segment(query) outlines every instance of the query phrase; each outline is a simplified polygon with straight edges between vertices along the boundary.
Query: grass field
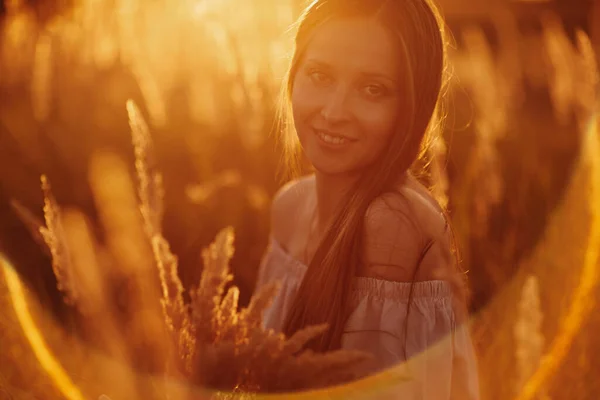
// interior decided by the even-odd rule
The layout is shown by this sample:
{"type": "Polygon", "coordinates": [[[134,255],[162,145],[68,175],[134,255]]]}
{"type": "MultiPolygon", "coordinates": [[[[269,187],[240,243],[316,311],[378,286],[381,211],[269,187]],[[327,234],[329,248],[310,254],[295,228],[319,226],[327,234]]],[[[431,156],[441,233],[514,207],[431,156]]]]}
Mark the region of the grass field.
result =
{"type": "MultiPolygon", "coordinates": [[[[194,398],[187,388],[170,385],[162,376],[243,391],[256,389],[239,382],[264,381],[271,372],[266,354],[260,362],[238,349],[255,349],[259,344],[287,360],[289,371],[305,371],[306,381],[294,384],[296,389],[318,386],[314,368],[342,372],[355,360],[344,354],[299,364],[285,352],[297,345],[266,335],[251,336],[263,299],[250,302],[258,265],[267,245],[269,200],[282,183],[277,174],[279,158],[274,134],[275,106],[293,37],[288,28],[302,8],[298,1],[97,0],[37,2],[35,8],[16,0],[4,2],[5,11],[0,23],[0,249],[6,258],[0,280],[0,399],[96,398],[103,393],[115,398],[158,398],[168,388],[174,398],[194,398]],[[173,359],[190,346],[205,355],[192,374],[173,359]],[[217,322],[208,329],[191,329],[194,319],[186,318],[189,302],[198,313],[217,322]],[[263,367],[236,370],[242,359],[263,367]],[[225,296],[226,303],[212,303],[212,295],[225,296]],[[46,235],[36,234],[39,223],[47,226],[46,235]],[[187,292],[201,282],[204,277],[196,296],[187,292]],[[201,252],[215,241],[215,252],[201,252]],[[41,175],[51,184],[42,190],[41,175]]],[[[600,352],[598,304],[600,297],[600,126],[598,119],[598,63],[587,27],[568,27],[557,13],[540,13],[533,25],[524,27],[510,11],[452,25],[455,44],[450,51],[454,75],[449,89],[446,129],[428,154],[431,163],[424,180],[449,208],[472,291],[472,331],[479,356],[483,399],[597,399],[600,395],[600,352]]]]}

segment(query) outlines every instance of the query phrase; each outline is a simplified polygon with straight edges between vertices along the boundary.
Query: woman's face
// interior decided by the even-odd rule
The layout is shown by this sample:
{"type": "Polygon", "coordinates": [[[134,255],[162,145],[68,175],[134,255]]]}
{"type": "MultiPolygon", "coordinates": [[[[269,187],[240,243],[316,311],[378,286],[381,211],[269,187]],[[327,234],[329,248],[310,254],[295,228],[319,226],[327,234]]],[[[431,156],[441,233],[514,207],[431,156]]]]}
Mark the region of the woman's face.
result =
{"type": "Polygon", "coordinates": [[[371,164],[381,155],[396,127],[400,102],[400,61],[392,39],[386,30],[371,18],[333,19],[315,30],[299,63],[293,83],[292,100],[294,123],[304,152],[317,171],[328,174],[341,174],[355,172],[371,164]]]}

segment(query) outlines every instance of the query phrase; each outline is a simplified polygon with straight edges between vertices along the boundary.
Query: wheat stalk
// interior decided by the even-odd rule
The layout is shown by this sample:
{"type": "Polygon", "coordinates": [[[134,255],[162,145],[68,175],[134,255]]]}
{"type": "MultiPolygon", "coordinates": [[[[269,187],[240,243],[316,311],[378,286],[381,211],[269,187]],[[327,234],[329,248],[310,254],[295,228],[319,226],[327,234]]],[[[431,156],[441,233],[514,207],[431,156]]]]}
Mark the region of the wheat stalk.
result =
{"type": "Polygon", "coordinates": [[[60,209],[52,193],[50,183],[46,177],[42,175],[41,180],[42,189],[44,194],[44,204],[43,211],[46,226],[38,229],[51,254],[52,258],[52,266],[54,274],[57,280],[58,289],[63,293],[64,299],[67,304],[73,305],[77,303],[78,293],[76,285],[72,280],[72,268],[66,244],[64,240],[64,229],[61,222],[61,214],[60,209]]]}
{"type": "Polygon", "coordinates": [[[517,388],[516,392],[519,393],[523,386],[536,370],[543,355],[545,341],[542,332],[543,313],[541,308],[538,279],[534,276],[528,276],[522,289],[520,301],[518,305],[518,319],[513,329],[516,343],[517,375],[517,388]]]}

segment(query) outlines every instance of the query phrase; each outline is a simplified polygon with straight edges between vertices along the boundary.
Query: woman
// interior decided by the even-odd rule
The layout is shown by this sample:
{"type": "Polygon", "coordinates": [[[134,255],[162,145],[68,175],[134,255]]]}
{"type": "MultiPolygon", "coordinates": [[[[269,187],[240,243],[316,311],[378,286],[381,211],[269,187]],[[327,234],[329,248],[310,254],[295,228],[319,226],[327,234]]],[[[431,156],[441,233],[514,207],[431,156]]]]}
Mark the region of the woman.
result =
{"type": "Polygon", "coordinates": [[[428,136],[434,130],[444,78],[446,57],[442,21],[436,8],[427,0],[316,0],[306,9],[299,22],[294,52],[285,87],[285,150],[293,170],[302,153],[314,168],[314,174],[293,180],[278,191],[272,204],[271,243],[261,265],[257,286],[272,280],[280,280],[283,286],[265,316],[265,325],[289,335],[303,327],[326,322],[330,329],[308,345],[317,352],[341,348],[367,351],[375,356],[368,372],[373,372],[406,360],[414,360],[409,398],[442,399],[470,399],[478,397],[476,365],[466,322],[466,286],[453,256],[452,236],[443,211],[427,191],[409,172],[412,165],[418,160],[428,136]]]}

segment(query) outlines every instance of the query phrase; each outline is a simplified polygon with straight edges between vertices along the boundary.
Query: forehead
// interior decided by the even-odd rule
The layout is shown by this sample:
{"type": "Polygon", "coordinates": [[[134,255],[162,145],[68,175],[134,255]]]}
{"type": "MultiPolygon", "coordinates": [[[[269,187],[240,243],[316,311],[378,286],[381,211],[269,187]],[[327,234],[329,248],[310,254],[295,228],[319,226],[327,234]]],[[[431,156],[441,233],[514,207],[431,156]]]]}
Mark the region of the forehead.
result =
{"type": "Polygon", "coordinates": [[[370,73],[378,73],[395,76],[399,72],[400,62],[397,47],[391,35],[383,26],[373,19],[361,18],[337,18],[329,21],[315,29],[306,49],[305,58],[320,61],[344,70],[358,70],[370,73]]]}

